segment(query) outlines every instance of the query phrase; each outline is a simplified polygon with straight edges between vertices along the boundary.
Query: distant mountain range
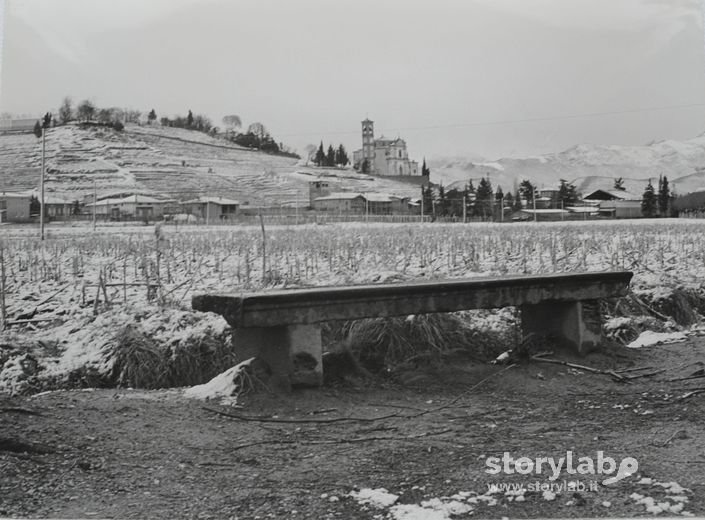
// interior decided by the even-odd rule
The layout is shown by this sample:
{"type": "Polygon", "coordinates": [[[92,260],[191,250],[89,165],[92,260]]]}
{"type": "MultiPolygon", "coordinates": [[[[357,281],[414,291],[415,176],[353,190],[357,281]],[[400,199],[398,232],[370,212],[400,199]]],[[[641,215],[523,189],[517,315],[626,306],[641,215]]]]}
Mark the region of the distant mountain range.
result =
{"type": "Polygon", "coordinates": [[[597,145],[583,144],[572,147],[562,152],[524,158],[505,158],[494,161],[481,162],[477,160],[449,159],[440,158],[430,160],[431,178],[434,183],[441,183],[448,188],[461,187],[471,178],[476,186],[480,178],[489,176],[493,187],[501,186],[504,191],[514,191],[521,180],[528,179],[541,188],[549,188],[558,185],[561,178],[574,183],[578,191],[585,194],[596,189],[611,189],[616,178],[623,177],[626,190],[641,195],[650,178],[656,187],[659,175],[666,175],[675,193],[682,194],[705,189],[705,133],[697,137],[683,141],[670,140],[655,142],[642,146],[597,145]]]}

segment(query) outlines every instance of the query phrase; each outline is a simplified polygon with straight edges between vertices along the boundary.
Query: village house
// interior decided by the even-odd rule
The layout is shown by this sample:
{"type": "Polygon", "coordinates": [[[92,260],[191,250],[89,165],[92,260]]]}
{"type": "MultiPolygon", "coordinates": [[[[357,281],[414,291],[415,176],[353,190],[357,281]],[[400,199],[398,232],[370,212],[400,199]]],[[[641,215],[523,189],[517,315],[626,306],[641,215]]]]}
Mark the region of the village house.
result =
{"type": "Polygon", "coordinates": [[[155,220],[163,217],[169,207],[173,207],[175,202],[173,199],[158,199],[153,197],[136,194],[124,197],[112,198],[108,198],[85,204],[86,209],[89,213],[93,213],[94,209],[97,216],[117,220],[124,219],[155,220]]]}
{"type": "Polygon", "coordinates": [[[421,173],[417,162],[409,159],[406,142],[399,137],[395,139],[374,138],[374,122],[366,118],[362,123],[362,148],[353,152],[353,166],[356,170],[373,175],[384,176],[415,177],[420,177],[421,173]]]}
{"type": "Polygon", "coordinates": [[[315,198],[312,205],[314,210],[340,213],[380,215],[400,215],[416,213],[416,209],[419,205],[418,201],[412,202],[410,198],[388,194],[374,193],[339,192],[315,198]]]}
{"type": "Polygon", "coordinates": [[[192,200],[186,201],[182,203],[183,211],[188,214],[193,215],[199,219],[203,220],[207,223],[232,218],[237,214],[240,203],[237,201],[220,197],[214,197],[202,196],[192,200]]]}
{"type": "Polygon", "coordinates": [[[312,205],[314,210],[341,213],[365,214],[367,201],[360,193],[344,192],[339,192],[315,198],[312,205]]]}
{"type": "Polygon", "coordinates": [[[643,216],[641,205],[642,197],[624,190],[607,190],[597,189],[584,197],[584,201],[595,201],[598,205],[599,215],[615,218],[637,218],[643,216]]]}
{"type": "Polygon", "coordinates": [[[27,193],[15,193],[3,192],[0,196],[0,223],[11,222],[18,223],[30,221],[30,212],[31,194],[27,193]]]}
{"type": "Polygon", "coordinates": [[[75,212],[76,207],[75,203],[54,195],[44,194],[45,216],[51,219],[56,219],[60,220],[70,216],[75,212]]]}

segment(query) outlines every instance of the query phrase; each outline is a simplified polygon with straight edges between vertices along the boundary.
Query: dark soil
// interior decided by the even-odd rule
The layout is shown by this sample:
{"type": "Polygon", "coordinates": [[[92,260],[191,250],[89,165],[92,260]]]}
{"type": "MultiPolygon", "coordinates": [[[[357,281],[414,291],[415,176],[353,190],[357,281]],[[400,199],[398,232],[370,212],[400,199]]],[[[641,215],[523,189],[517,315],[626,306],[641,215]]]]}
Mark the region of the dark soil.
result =
{"type": "MultiPolygon", "coordinates": [[[[685,509],[694,514],[705,515],[705,393],[683,396],[694,389],[705,388],[705,378],[667,381],[699,373],[705,361],[705,344],[697,337],[685,343],[634,350],[620,349],[567,360],[602,369],[652,368],[644,371],[623,372],[626,376],[667,370],[623,383],[607,375],[590,373],[559,365],[532,363],[509,368],[491,365],[469,365],[416,369],[390,380],[354,380],[317,390],[299,390],[284,398],[263,394],[245,397],[242,409],[185,399],[179,390],[119,390],[59,391],[31,397],[0,400],[0,516],[72,518],[375,518],[384,518],[387,511],[361,506],[348,495],[353,489],[383,487],[400,496],[399,503],[414,503],[463,491],[485,492],[489,483],[517,481],[517,476],[500,478],[486,473],[485,457],[509,452],[515,457],[564,456],[568,450],[593,458],[599,449],[618,460],[628,456],[638,459],[640,474],[591,492],[561,494],[553,502],[528,492],[523,503],[500,495],[497,506],[478,505],[473,517],[567,517],[648,515],[628,497],[634,492],[658,497],[658,490],[637,482],[642,476],[663,482],[674,481],[691,490],[685,509]],[[214,412],[220,411],[258,420],[229,417],[214,412]]],[[[546,475],[523,477],[523,482],[546,479],[546,475]]]]}

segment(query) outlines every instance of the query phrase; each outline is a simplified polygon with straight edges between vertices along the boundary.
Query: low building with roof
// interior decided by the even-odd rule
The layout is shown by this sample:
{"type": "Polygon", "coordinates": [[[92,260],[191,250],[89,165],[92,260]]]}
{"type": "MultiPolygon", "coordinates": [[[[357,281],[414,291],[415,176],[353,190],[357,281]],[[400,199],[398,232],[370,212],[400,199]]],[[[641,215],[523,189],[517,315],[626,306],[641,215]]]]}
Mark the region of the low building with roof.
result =
{"type": "Polygon", "coordinates": [[[241,202],[223,197],[202,196],[182,203],[183,213],[189,214],[194,216],[201,220],[205,220],[207,223],[222,220],[233,219],[237,214],[241,202]]]}
{"type": "Polygon", "coordinates": [[[165,213],[167,208],[174,205],[176,201],[173,199],[160,199],[145,195],[136,194],[130,196],[115,198],[108,198],[88,203],[85,206],[87,211],[91,213],[94,211],[97,216],[117,220],[125,218],[128,219],[132,218],[142,220],[153,220],[162,218],[165,213]]]}
{"type": "Polygon", "coordinates": [[[6,222],[21,223],[30,221],[30,215],[31,193],[2,192],[0,195],[0,222],[4,223],[6,222]]]}
{"type": "Polygon", "coordinates": [[[642,197],[636,194],[623,190],[608,190],[598,189],[585,196],[583,200],[590,201],[599,201],[599,215],[615,218],[638,218],[643,216],[641,205],[642,197]]]}
{"type": "Polygon", "coordinates": [[[343,213],[351,213],[364,214],[366,211],[366,206],[367,202],[365,198],[361,193],[349,192],[339,192],[315,198],[312,205],[313,209],[320,211],[343,213]]]}

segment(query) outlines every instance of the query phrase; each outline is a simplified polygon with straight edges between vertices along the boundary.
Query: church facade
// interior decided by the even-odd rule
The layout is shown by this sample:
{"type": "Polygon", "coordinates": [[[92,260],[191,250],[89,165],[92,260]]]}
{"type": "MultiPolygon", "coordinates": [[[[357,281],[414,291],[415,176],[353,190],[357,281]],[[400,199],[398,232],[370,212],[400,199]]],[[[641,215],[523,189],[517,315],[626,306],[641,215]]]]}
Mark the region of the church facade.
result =
{"type": "Polygon", "coordinates": [[[382,176],[417,177],[421,175],[417,161],[409,160],[406,143],[402,138],[390,139],[382,138],[374,139],[374,122],[366,118],[362,123],[362,148],[353,152],[353,165],[356,170],[365,173],[382,176]]]}

